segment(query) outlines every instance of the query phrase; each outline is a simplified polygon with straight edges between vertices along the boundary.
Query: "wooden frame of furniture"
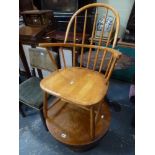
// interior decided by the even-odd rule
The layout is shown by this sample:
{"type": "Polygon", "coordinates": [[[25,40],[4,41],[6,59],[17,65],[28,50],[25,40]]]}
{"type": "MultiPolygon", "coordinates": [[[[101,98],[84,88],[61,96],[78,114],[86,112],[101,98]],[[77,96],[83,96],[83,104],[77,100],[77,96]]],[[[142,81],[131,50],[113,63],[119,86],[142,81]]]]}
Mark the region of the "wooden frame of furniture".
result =
{"type": "MultiPolygon", "coordinates": [[[[120,24],[118,12],[110,6],[102,3],[94,3],[85,6],[80,9],[76,12],[74,14],[70,20],[67,28],[64,43],[40,43],[39,46],[46,48],[48,52],[48,47],[59,47],[59,50],[62,56],[64,67],[63,69],[58,69],[50,75],[42,80],[40,84],[41,87],[44,91],[44,114],[48,128],[52,135],[57,139],[62,142],[71,146],[77,147],[80,146],[95,142],[98,138],[103,136],[109,127],[109,123],[103,125],[107,126],[104,128],[101,120],[103,116],[103,108],[104,98],[108,90],[109,80],[115,65],[117,61],[120,57],[121,53],[113,48],[115,47],[119,30],[119,24],[120,24]],[[84,109],[85,111],[89,112],[90,121],[90,125],[89,132],[90,136],[87,141],[83,140],[80,144],[75,134],[76,139],[69,136],[71,138],[67,140],[59,138],[58,131],[54,128],[60,128],[57,122],[54,121],[54,117],[58,115],[58,114],[53,115],[50,111],[55,105],[50,108],[47,105],[47,95],[48,93],[58,97],[60,101],[54,102],[60,105],[64,102],[66,104],[73,105],[73,107],[80,107],[80,109],[84,109]],[[105,18],[105,22],[109,11],[111,11],[115,16],[105,47],[101,46],[102,39],[104,35],[104,31],[105,23],[103,26],[101,34],[98,45],[93,45],[93,39],[95,34],[96,24],[98,12],[98,7],[104,8],[106,13],[105,18]],[[94,18],[93,28],[92,33],[90,44],[85,44],[85,36],[87,21],[87,10],[92,7],[96,8],[96,12],[94,18]],[[85,15],[85,19],[83,28],[82,43],[76,43],[76,30],[77,16],[84,11],[85,15]],[[66,67],[66,61],[64,55],[63,48],[71,48],[73,53],[73,67],[66,67]],[[83,60],[83,53],[86,48],[89,52],[87,63],[87,67],[83,68],[82,64],[83,60]],[[74,24],[74,32],[73,43],[68,43],[68,35],[72,24],[74,24]],[[93,69],[89,69],[89,64],[91,56],[91,53],[93,49],[97,50],[93,65],[93,69]],[[100,63],[99,71],[96,71],[96,64],[98,57],[99,52],[102,52],[102,59],[100,63]],[[80,55],[80,62],[79,66],[75,63],[76,57],[77,49],[81,48],[80,55]],[[112,48],[108,47],[112,32],[115,27],[115,33],[112,48]],[[101,70],[104,65],[106,69],[104,74],[101,74],[101,70]],[[105,130],[98,131],[97,127],[101,123],[101,127],[105,130]],[[56,127],[52,128],[52,125],[56,122],[56,127]],[[105,64],[105,59],[108,55],[109,59],[107,60],[105,64]]],[[[53,60],[52,55],[49,53],[52,62],[55,64],[53,60]]],[[[64,134],[62,137],[65,138],[64,134]]],[[[79,114],[77,117],[79,118],[79,114]]],[[[63,120],[62,119],[61,124],[63,120]]]]}

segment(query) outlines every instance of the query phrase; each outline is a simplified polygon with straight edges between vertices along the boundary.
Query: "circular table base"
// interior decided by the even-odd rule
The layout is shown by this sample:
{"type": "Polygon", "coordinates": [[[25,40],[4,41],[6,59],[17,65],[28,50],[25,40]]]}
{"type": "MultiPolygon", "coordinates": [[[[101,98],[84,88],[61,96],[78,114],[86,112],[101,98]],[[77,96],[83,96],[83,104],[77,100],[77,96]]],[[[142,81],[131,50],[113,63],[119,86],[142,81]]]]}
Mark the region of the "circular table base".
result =
{"type": "Polygon", "coordinates": [[[85,150],[90,148],[96,144],[106,133],[108,130],[110,124],[111,116],[107,103],[104,103],[102,107],[102,116],[100,116],[98,121],[96,124],[95,134],[95,138],[92,140],[90,136],[90,115],[89,111],[81,108],[75,105],[73,105],[69,103],[61,101],[57,102],[53,107],[48,109],[47,114],[46,123],[49,130],[49,131],[55,139],[64,144],[75,150],[85,150]]]}

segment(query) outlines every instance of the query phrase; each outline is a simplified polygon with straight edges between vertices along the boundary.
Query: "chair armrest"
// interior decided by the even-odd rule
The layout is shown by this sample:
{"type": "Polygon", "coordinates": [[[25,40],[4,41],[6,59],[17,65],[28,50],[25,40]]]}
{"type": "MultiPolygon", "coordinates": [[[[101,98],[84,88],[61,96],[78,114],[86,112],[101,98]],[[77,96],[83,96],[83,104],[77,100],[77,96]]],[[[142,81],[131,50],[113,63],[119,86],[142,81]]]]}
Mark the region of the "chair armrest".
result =
{"type": "Polygon", "coordinates": [[[93,48],[97,49],[98,48],[103,51],[106,50],[114,54],[115,57],[118,58],[121,56],[121,52],[118,51],[118,50],[111,48],[101,46],[93,45],[83,44],[69,43],[39,43],[39,46],[42,47],[46,48],[53,47],[78,47],[89,48],[93,48]]]}

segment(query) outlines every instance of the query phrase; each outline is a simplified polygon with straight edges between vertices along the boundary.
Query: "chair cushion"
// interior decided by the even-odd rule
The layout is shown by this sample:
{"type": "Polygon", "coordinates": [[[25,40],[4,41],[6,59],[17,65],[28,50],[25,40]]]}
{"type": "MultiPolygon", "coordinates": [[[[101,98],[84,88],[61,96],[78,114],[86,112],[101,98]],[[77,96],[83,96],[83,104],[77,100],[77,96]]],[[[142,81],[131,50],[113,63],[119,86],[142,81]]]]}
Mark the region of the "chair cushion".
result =
{"type": "Polygon", "coordinates": [[[39,109],[42,106],[43,102],[43,92],[41,88],[40,87],[40,81],[42,81],[38,78],[36,77],[32,77],[27,80],[21,83],[19,87],[19,100],[23,103],[35,108],[39,109]]]}
{"type": "Polygon", "coordinates": [[[87,106],[98,103],[99,102],[103,99],[107,91],[108,87],[108,85],[105,80],[104,75],[98,72],[84,68],[75,67],[71,67],[71,68],[62,69],[54,72],[48,76],[43,79],[40,84],[41,88],[45,91],[51,94],[62,98],[63,99],[76,104],[87,106]]]}

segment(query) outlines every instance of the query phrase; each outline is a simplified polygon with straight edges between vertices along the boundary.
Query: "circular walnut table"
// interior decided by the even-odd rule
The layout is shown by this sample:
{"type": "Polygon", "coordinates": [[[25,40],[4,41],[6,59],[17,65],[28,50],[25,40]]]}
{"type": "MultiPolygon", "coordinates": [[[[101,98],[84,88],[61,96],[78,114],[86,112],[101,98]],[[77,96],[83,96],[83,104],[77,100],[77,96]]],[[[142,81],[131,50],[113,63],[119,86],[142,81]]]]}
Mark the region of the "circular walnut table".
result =
{"type": "Polygon", "coordinates": [[[77,151],[78,150],[83,151],[81,150],[86,150],[92,147],[105,135],[108,130],[110,124],[111,116],[111,115],[108,104],[103,102],[101,110],[101,115],[96,123],[95,136],[95,137],[92,141],[90,134],[90,112],[87,110],[77,106],[71,104],[61,100],[58,100],[57,103],[52,105],[52,108],[48,108],[46,122],[49,131],[55,139],[71,148],[72,149],[77,151]]]}

